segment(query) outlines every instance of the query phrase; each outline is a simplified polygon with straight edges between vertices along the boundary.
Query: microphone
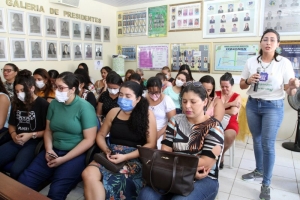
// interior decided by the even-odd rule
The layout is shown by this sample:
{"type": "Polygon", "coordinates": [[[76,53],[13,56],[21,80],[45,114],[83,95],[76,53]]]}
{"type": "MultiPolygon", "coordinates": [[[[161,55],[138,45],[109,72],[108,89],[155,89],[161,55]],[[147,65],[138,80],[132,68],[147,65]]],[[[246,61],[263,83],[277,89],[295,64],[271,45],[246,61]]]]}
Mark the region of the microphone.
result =
{"type": "MultiPolygon", "coordinates": [[[[255,83],[254,86],[253,91],[256,92],[257,92],[258,87],[259,83],[259,81],[255,83]]],[[[260,74],[261,72],[261,67],[258,67],[257,70],[257,74],[260,74]]]]}

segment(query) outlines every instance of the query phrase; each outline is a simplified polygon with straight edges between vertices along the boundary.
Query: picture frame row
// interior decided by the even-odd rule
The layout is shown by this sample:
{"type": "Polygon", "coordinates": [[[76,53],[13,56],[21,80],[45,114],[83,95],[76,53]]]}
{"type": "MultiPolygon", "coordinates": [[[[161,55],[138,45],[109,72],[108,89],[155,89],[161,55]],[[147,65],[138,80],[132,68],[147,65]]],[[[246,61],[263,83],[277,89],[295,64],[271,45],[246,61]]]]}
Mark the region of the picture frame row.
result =
{"type": "Polygon", "coordinates": [[[5,9],[0,7],[0,32],[8,32],[12,34],[19,34],[24,35],[27,33],[28,35],[52,37],[56,38],[58,37],[67,39],[96,41],[110,42],[110,27],[96,24],[88,23],[83,23],[79,21],[76,21],[63,18],[57,18],[55,17],[32,13],[26,13],[22,11],[16,10],[7,9],[7,22],[6,24],[5,9]]]}
{"type": "Polygon", "coordinates": [[[28,59],[31,61],[42,61],[46,60],[51,61],[63,60],[61,61],[70,60],[103,60],[103,46],[101,43],[83,42],[85,43],[79,42],[62,41],[48,40],[35,39],[13,38],[9,38],[9,49],[8,46],[7,38],[0,38],[0,62],[5,62],[9,61],[9,53],[10,55],[10,61],[27,61],[28,59]]]}

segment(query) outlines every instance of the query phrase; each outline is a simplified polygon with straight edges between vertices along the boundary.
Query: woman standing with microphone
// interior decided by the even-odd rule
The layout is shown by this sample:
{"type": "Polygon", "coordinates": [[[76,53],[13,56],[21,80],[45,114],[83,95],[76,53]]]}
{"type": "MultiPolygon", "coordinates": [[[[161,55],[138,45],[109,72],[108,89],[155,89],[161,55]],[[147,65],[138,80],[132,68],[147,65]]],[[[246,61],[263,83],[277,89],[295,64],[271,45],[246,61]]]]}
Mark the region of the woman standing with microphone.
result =
{"type": "Polygon", "coordinates": [[[289,95],[293,95],[297,92],[296,88],[299,87],[299,80],[294,78],[295,77],[291,63],[288,59],[281,56],[276,52],[276,48],[279,46],[280,40],[279,34],[274,29],[267,29],[263,34],[260,41],[260,45],[261,49],[259,55],[248,59],[241,76],[240,87],[242,89],[248,89],[247,93],[249,96],[246,107],[246,111],[248,123],[253,139],[253,146],[256,163],[256,168],[253,172],[243,175],[242,179],[246,181],[258,178],[263,178],[260,196],[259,194],[260,199],[269,200],[270,198],[270,185],[275,159],[275,142],[279,127],[283,120],[285,92],[289,95]],[[256,85],[257,90],[253,90],[256,85]]]}

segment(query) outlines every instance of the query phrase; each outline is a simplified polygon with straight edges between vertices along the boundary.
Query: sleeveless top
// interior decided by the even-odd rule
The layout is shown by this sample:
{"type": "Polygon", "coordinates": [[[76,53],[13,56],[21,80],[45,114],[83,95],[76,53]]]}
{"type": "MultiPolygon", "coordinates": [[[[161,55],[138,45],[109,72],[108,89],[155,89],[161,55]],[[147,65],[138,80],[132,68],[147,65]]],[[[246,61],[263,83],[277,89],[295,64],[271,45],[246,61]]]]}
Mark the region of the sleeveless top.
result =
{"type": "Polygon", "coordinates": [[[208,108],[207,109],[205,113],[207,115],[213,117],[214,115],[214,100],[215,100],[217,96],[215,96],[211,101],[208,108]]]}
{"type": "Polygon", "coordinates": [[[118,118],[118,116],[121,110],[119,110],[117,114],[113,120],[111,125],[110,134],[110,143],[113,144],[126,146],[133,147],[137,147],[137,145],[143,145],[147,142],[140,137],[138,137],[138,135],[129,129],[128,122],[130,120],[122,120],[118,118]]]}
{"type": "MultiPolygon", "coordinates": [[[[6,120],[4,126],[6,128],[8,128],[8,121],[10,116],[11,106],[11,102],[10,104],[7,115],[6,120]]],[[[4,93],[0,92],[0,95],[2,95],[2,94],[6,96],[10,102],[10,99],[8,95],[4,93]]]]}

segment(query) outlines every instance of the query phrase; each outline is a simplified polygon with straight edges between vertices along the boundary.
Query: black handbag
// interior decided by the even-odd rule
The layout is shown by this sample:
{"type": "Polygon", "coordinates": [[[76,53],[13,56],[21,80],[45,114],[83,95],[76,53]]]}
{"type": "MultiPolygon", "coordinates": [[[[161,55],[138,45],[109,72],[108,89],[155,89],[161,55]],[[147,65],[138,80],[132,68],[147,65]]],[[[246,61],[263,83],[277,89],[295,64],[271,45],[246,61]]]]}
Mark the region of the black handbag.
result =
{"type": "Polygon", "coordinates": [[[194,189],[194,179],[196,172],[198,164],[199,158],[192,155],[182,154],[170,152],[138,146],[139,153],[142,164],[142,175],[147,185],[151,186],[155,191],[163,195],[168,193],[172,193],[181,195],[186,196],[190,194],[194,189]]]}
{"type": "Polygon", "coordinates": [[[126,162],[122,162],[117,164],[115,164],[108,160],[105,153],[103,152],[99,153],[96,153],[93,158],[94,158],[94,160],[105,167],[105,168],[114,173],[118,173],[120,170],[121,169],[122,169],[126,162]]]}

